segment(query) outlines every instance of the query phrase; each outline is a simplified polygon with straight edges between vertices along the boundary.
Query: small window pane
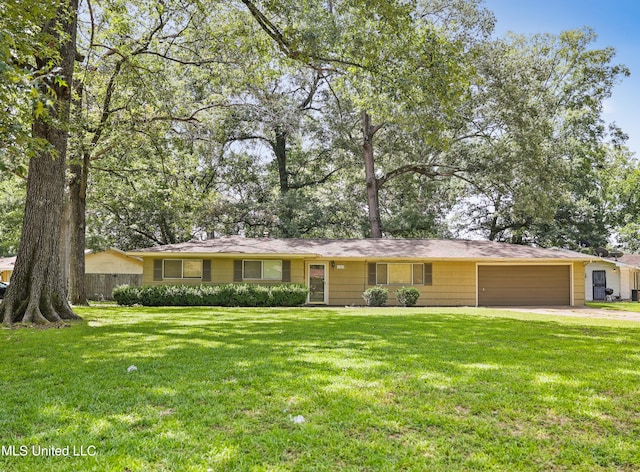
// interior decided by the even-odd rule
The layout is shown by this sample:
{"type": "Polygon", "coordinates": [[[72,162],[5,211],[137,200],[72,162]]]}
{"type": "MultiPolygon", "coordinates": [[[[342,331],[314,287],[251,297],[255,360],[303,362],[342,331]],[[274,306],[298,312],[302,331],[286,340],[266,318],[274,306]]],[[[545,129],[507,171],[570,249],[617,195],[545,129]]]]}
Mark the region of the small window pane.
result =
{"type": "Polygon", "coordinates": [[[416,285],[422,285],[423,283],[423,278],[424,268],[423,264],[413,264],[413,284],[416,285]]]}
{"type": "Polygon", "coordinates": [[[271,280],[282,280],[282,261],[279,260],[275,261],[263,261],[263,278],[271,280]]]}
{"type": "Polygon", "coordinates": [[[262,261],[243,261],[243,279],[260,279],[262,270],[262,261]]]}
{"type": "Polygon", "coordinates": [[[412,264],[389,264],[389,284],[412,284],[412,264]]]}
{"type": "Polygon", "coordinates": [[[202,260],[183,260],[183,278],[202,278],[202,260]]]}
{"type": "Polygon", "coordinates": [[[433,271],[431,262],[426,264],[424,264],[424,282],[423,280],[424,285],[432,285],[433,271]]]}
{"type": "Polygon", "coordinates": [[[388,269],[387,264],[377,264],[377,284],[382,285],[386,285],[388,282],[387,271],[388,269]]]}
{"type": "Polygon", "coordinates": [[[182,278],[182,260],[164,260],[164,267],[163,278],[182,278]]]}

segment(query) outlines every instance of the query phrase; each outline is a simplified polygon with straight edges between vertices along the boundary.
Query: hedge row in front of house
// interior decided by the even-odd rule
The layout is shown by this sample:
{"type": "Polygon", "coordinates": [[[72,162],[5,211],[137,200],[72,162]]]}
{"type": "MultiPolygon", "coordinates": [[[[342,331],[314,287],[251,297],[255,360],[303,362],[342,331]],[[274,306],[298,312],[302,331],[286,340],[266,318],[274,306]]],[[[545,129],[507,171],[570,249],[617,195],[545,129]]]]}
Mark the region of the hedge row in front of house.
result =
{"type": "Polygon", "coordinates": [[[265,286],[250,284],[221,284],[219,285],[163,285],[138,287],[134,286],[120,286],[115,288],[113,292],[113,298],[119,305],[130,306],[136,305],[149,306],[212,306],[235,307],[272,307],[301,306],[307,301],[308,288],[301,284],[284,284],[265,286]]]}

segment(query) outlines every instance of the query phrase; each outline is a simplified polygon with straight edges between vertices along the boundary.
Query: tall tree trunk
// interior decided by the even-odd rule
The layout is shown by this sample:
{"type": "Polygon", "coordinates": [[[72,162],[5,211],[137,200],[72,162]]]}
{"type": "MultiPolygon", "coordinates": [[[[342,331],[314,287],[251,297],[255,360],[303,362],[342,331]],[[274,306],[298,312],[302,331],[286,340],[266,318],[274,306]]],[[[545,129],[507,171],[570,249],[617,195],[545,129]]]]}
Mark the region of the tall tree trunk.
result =
{"type": "MultiPolygon", "coordinates": [[[[102,113],[89,147],[85,147],[85,137],[81,128],[78,129],[78,155],[73,158],[69,165],[71,179],[69,183],[71,210],[71,235],[70,276],[71,301],[75,305],[89,305],[86,289],[85,272],[86,224],[86,196],[91,162],[93,155],[92,150],[95,150],[106,128],[111,115],[110,106],[116,84],[116,80],[120,73],[125,59],[121,59],[116,65],[108,83],[102,106],[102,113]]],[[[82,110],[84,91],[82,82],[76,81],[74,85],[76,94],[73,104],[77,123],[82,122],[82,110]]]]}
{"type": "Polygon", "coordinates": [[[71,219],[71,243],[70,266],[70,274],[71,302],[75,305],[89,305],[87,297],[85,279],[85,258],[86,236],[86,195],[90,156],[86,152],[82,152],[81,162],[73,159],[70,165],[71,179],[69,185],[70,193],[71,219]]]}
{"type": "Polygon", "coordinates": [[[501,230],[498,226],[498,218],[499,217],[495,216],[490,219],[488,240],[493,241],[495,241],[498,235],[501,230]]]}
{"type": "Polygon", "coordinates": [[[66,290],[67,298],[68,298],[70,284],[70,264],[72,227],[71,216],[71,205],[69,193],[65,190],[63,207],[61,233],[60,236],[60,260],[62,271],[63,284],[66,290]]]}
{"type": "Polygon", "coordinates": [[[363,147],[363,154],[365,170],[369,219],[371,230],[371,238],[382,238],[382,228],[380,214],[378,194],[378,181],[375,175],[375,165],[373,143],[373,138],[375,134],[383,125],[371,126],[371,118],[367,112],[363,110],[362,115],[363,147]]]}
{"type": "MultiPolygon", "coordinates": [[[[27,191],[21,239],[11,283],[0,308],[0,314],[5,324],[20,322],[46,323],[79,318],[72,310],[67,300],[60,257],[60,244],[64,199],[67,141],[68,137],[67,128],[71,98],[70,87],[60,83],[49,83],[57,99],[47,118],[35,117],[32,132],[34,137],[50,145],[30,160],[27,182],[27,191]]],[[[44,31],[60,40],[61,74],[66,84],[71,84],[76,50],[76,28],[78,0],[69,0],[61,5],[57,13],[57,18],[45,25],[44,31]],[[57,30],[59,24],[67,37],[62,41],[57,30]]],[[[38,68],[45,69],[48,65],[48,58],[37,58],[38,68]]]]}
{"type": "Polygon", "coordinates": [[[272,144],[273,150],[278,164],[280,199],[279,218],[280,222],[279,226],[280,236],[285,238],[297,236],[292,226],[293,217],[293,213],[291,205],[292,201],[289,191],[291,190],[289,183],[289,173],[287,167],[287,155],[286,146],[288,134],[278,127],[275,130],[275,140],[272,144]]]}
{"type": "MultiPolygon", "coordinates": [[[[71,248],[69,258],[70,292],[70,300],[73,305],[89,305],[86,292],[85,271],[86,223],[86,195],[91,155],[84,145],[84,138],[82,127],[77,127],[78,138],[77,155],[70,158],[69,169],[71,176],[69,183],[69,207],[70,216],[69,227],[71,248]]],[[[74,82],[75,95],[72,100],[74,120],[78,123],[82,121],[83,83],[79,81],[74,82]]]]}
{"type": "Polygon", "coordinates": [[[281,195],[286,194],[289,190],[289,183],[288,179],[289,175],[287,169],[286,143],[287,139],[287,133],[278,128],[275,131],[275,141],[273,144],[273,149],[277,160],[278,166],[280,190],[281,195]]]}

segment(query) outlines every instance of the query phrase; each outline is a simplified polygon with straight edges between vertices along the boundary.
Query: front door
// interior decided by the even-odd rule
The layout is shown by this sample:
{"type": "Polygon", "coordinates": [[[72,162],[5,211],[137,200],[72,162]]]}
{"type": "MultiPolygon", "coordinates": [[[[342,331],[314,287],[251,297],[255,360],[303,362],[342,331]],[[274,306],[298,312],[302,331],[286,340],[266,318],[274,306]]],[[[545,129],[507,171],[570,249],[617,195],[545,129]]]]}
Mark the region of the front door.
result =
{"type": "Polygon", "coordinates": [[[606,285],[606,271],[602,270],[598,270],[592,272],[593,292],[593,299],[594,301],[606,299],[606,291],[605,293],[606,285]]]}
{"type": "Polygon", "coordinates": [[[326,263],[308,263],[308,283],[309,291],[308,302],[311,304],[327,304],[328,302],[326,263]]]}

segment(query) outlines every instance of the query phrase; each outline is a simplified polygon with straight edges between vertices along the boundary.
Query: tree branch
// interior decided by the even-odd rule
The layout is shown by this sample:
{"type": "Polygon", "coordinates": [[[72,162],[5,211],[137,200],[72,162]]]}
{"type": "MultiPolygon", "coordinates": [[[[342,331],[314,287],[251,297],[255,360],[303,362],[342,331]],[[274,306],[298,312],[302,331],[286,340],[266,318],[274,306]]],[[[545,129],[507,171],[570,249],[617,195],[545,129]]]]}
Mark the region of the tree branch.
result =
{"type": "Polygon", "coordinates": [[[193,122],[200,122],[196,117],[196,115],[204,111],[215,108],[224,107],[227,105],[215,104],[210,104],[212,105],[207,105],[193,111],[190,116],[184,117],[180,117],[171,115],[165,116],[159,116],[153,117],[144,121],[148,122],[163,121],[193,122]]]}
{"type": "Polygon", "coordinates": [[[382,177],[376,179],[377,181],[378,189],[380,189],[389,181],[406,174],[411,173],[415,173],[432,178],[441,177],[460,177],[457,173],[464,169],[452,168],[445,172],[438,170],[432,170],[436,168],[448,167],[440,164],[409,164],[393,170],[382,177]]]}
{"type": "Polygon", "coordinates": [[[339,167],[317,180],[309,181],[299,184],[290,184],[288,189],[299,189],[311,186],[322,184],[326,182],[335,174],[344,167],[339,167]]]}
{"type": "Polygon", "coordinates": [[[317,72],[312,83],[308,94],[304,101],[297,107],[301,110],[306,110],[312,103],[319,86],[322,76],[319,72],[317,72]]]}
{"type": "Polygon", "coordinates": [[[217,59],[211,58],[207,59],[193,60],[180,59],[175,57],[172,57],[166,54],[151,50],[144,50],[136,53],[136,55],[143,55],[143,54],[156,56],[169,61],[182,65],[202,66],[209,64],[239,65],[237,62],[228,61],[224,61],[217,59]]]}
{"type": "Polygon", "coordinates": [[[263,30],[272,38],[283,53],[288,57],[295,59],[300,55],[300,52],[292,50],[277,27],[258,9],[252,1],[248,0],[242,0],[242,1],[263,30]]]}
{"type": "Polygon", "coordinates": [[[315,64],[304,60],[305,57],[326,64],[339,64],[353,66],[362,69],[367,69],[364,65],[356,62],[344,59],[321,56],[307,51],[294,50],[284,37],[280,30],[259,10],[251,0],[242,0],[242,1],[263,30],[274,40],[280,50],[288,57],[295,60],[302,60],[305,64],[305,66],[320,72],[324,72],[328,71],[335,72],[339,72],[337,69],[329,68],[315,64]]]}

